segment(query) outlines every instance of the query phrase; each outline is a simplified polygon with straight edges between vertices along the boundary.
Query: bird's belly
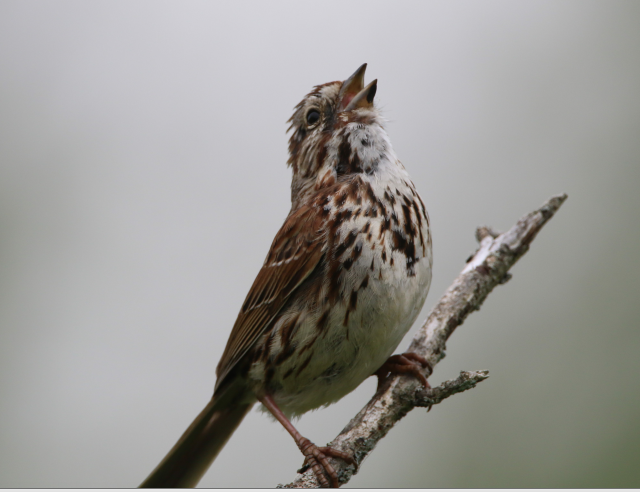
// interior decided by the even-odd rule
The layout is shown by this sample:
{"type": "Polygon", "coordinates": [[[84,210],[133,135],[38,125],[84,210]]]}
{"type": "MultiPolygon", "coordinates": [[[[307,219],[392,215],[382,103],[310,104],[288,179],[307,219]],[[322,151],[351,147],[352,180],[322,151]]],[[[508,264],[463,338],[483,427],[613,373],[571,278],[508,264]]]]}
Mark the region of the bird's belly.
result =
{"type": "Polygon", "coordinates": [[[335,303],[329,311],[326,319],[322,320],[322,313],[308,312],[292,336],[297,351],[276,368],[270,385],[273,397],[285,414],[293,416],[302,414],[309,410],[333,403],[352,391],[365,379],[373,374],[394,351],[419,314],[427,295],[431,278],[431,262],[430,251],[413,264],[409,275],[406,259],[398,252],[389,252],[385,262],[375,250],[367,249],[351,267],[345,278],[340,302],[335,303]]]}

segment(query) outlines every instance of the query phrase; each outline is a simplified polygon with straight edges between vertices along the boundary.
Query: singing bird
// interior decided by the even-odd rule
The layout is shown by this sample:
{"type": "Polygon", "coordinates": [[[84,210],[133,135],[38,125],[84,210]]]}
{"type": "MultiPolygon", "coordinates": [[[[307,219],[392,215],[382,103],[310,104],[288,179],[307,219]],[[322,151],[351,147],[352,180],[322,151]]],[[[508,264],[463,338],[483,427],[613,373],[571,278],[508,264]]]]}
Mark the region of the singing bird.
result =
{"type": "Polygon", "coordinates": [[[319,447],[300,435],[289,419],[311,410],[336,402],[373,374],[384,380],[392,372],[411,373],[428,385],[421,368],[427,367],[426,360],[415,354],[391,355],[414,322],[424,303],[430,286],[432,267],[432,240],[426,208],[406,170],[394,153],[379,110],[374,106],[377,79],[364,86],[365,63],[349,79],[317,85],[296,107],[291,118],[288,165],[292,168],[291,209],[276,237],[239,313],[216,371],[217,379],[213,397],[141,487],[195,487],[251,407],[258,401],[282,424],[294,440],[321,485],[339,487],[339,477],[328,460],[329,456],[353,463],[353,456],[327,447],[319,447]]]}

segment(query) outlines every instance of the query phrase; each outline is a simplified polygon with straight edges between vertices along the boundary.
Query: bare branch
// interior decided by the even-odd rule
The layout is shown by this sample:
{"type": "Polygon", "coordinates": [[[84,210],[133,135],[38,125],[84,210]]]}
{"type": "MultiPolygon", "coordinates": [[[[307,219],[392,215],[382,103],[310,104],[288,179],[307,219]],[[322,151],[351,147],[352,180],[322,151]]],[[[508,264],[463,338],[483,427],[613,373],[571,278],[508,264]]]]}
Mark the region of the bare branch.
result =
{"type": "MultiPolygon", "coordinates": [[[[480,243],[479,249],[468,259],[465,267],[430,313],[427,319],[413,339],[408,350],[426,357],[432,368],[444,357],[447,339],[472,311],[478,310],[494,287],[510,279],[508,271],[529,248],[530,244],[543,226],[555,213],[566,199],[567,194],[553,196],[543,206],[520,219],[509,231],[499,235],[488,227],[479,227],[475,234],[480,243]]],[[[416,406],[429,407],[456,393],[469,389],[488,377],[487,371],[461,372],[460,377],[430,390],[424,390],[416,379],[402,375],[390,379],[329,445],[338,450],[352,454],[359,465],[395,424],[416,406]]],[[[293,488],[306,488],[319,487],[312,471],[307,471],[289,484],[278,487],[293,488]]],[[[347,483],[357,469],[339,460],[332,460],[332,464],[338,473],[341,484],[347,483]]]]}
{"type": "Polygon", "coordinates": [[[488,371],[475,371],[469,372],[465,371],[461,371],[460,376],[454,380],[449,380],[442,383],[437,387],[420,391],[415,394],[414,406],[426,407],[430,410],[432,406],[455,394],[463,392],[473,388],[480,382],[488,378],[488,371]]]}

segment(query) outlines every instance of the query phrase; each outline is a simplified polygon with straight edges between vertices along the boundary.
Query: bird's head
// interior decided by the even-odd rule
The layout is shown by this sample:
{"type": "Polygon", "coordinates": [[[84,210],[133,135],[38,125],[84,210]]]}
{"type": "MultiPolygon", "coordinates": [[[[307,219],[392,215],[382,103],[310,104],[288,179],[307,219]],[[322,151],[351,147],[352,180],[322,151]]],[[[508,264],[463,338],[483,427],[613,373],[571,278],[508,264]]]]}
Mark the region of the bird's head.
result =
{"type": "MultiPolygon", "coordinates": [[[[355,73],[345,80],[332,82],[316,86],[296,107],[290,121],[289,158],[288,163],[293,169],[292,190],[292,201],[294,206],[310,193],[323,187],[335,183],[340,177],[360,172],[373,172],[372,163],[379,152],[375,150],[378,132],[383,132],[380,114],[373,104],[377,88],[377,79],[364,86],[365,63],[357,69],[355,73]],[[366,159],[369,154],[373,159],[366,159]],[[359,146],[363,147],[361,152],[359,146]]],[[[383,140],[388,143],[385,133],[383,140]]]]}

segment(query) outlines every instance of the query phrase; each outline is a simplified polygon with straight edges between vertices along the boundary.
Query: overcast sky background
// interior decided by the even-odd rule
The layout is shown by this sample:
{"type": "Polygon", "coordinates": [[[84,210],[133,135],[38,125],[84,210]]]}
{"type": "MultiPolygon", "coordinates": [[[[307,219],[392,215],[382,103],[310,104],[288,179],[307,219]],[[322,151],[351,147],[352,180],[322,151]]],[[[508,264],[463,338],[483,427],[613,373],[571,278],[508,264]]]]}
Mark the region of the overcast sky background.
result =
{"type": "MultiPolygon", "coordinates": [[[[490,380],[425,412],[416,409],[379,444],[349,487],[640,487],[640,302],[640,226],[640,2],[628,1],[467,1],[395,2],[5,1],[0,2],[0,487],[136,487],[163,457],[211,396],[217,363],[240,306],[290,206],[285,124],[295,104],[316,84],[348,77],[361,63],[368,62],[367,81],[378,78],[377,104],[384,110],[392,143],[427,205],[433,225],[434,271],[432,288],[416,328],[476,248],[474,229],[484,223],[503,231],[554,194],[567,192],[569,199],[512,271],[514,279],[497,289],[449,340],[447,355],[430,379],[432,386],[465,370],[489,369],[490,380]]],[[[303,458],[282,427],[255,411],[250,413],[200,484],[211,487],[269,487],[292,480],[303,458]]],[[[297,424],[302,434],[321,445],[331,440],[374,393],[373,377],[336,405],[304,416],[297,424]]]]}

